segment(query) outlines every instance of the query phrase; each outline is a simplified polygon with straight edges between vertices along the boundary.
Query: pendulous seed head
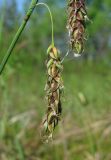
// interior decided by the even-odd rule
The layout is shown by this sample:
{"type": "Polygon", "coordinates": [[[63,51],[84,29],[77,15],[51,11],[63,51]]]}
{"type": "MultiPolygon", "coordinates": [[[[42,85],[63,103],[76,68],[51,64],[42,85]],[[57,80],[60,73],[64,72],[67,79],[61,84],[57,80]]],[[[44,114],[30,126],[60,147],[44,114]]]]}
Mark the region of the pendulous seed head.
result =
{"type": "Polygon", "coordinates": [[[84,51],[84,47],[85,33],[85,25],[87,18],[88,20],[87,13],[85,4],[85,0],[69,0],[68,5],[68,22],[67,27],[69,34],[71,47],[74,52],[75,53],[80,54],[84,51]]]}
{"type": "Polygon", "coordinates": [[[45,131],[48,135],[48,136],[52,135],[52,134],[60,119],[62,110],[61,103],[61,96],[63,89],[63,83],[61,75],[61,73],[63,69],[63,67],[61,63],[60,58],[59,52],[56,47],[51,46],[48,48],[47,55],[48,53],[47,64],[47,80],[45,88],[46,92],[46,96],[48,103],[48,107],[47,111],[46,116],[43,122],[43,126],[45,130],[45,131]]]}

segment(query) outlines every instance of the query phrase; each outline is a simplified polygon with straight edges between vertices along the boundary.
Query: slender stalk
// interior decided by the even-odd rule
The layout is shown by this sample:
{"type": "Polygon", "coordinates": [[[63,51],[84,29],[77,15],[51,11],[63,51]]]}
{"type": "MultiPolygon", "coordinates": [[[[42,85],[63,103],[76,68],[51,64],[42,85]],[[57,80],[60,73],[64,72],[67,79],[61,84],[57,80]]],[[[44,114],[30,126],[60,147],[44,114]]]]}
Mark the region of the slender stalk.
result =
{"type": "Polygon", "coordinates": [[[51,11],[49,7],[46,3],[39,3],[35,6],[42,5],[43,5],[48,9],[50,16],[52,29],[52,45],[54,48],[54,28],[53,17],[51,11]]]}
{"type": "Polygon", "coordinates": [[[0,66],[0,75],[1,75],[8,60],[15,46],[23,31],[27,23],[35,8],[37,3],[38,3],[38,0],[32,0],[29,8],[27,13],[26,14],[26,15],[23,21],[16,34],[10,46],[9,47],[9,48],[4,58],[3,59],[3,60],[0,66]]]}

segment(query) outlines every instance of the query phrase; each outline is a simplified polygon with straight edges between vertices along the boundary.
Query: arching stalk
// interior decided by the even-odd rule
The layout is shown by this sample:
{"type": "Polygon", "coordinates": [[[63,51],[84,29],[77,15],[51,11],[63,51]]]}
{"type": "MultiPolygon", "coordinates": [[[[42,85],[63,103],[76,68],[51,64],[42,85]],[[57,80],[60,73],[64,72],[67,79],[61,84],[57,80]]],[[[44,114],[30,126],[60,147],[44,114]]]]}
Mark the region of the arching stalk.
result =
{"type": "Polygon", "coordinates": [[[43,5],[48,9],[50,16],[51,21],[52,33],[52,47],[54,47],[54,28],[53,17],[51,11],[49,7],[46,3],[39,3],[35,6],[42,5],[43,5]]]}

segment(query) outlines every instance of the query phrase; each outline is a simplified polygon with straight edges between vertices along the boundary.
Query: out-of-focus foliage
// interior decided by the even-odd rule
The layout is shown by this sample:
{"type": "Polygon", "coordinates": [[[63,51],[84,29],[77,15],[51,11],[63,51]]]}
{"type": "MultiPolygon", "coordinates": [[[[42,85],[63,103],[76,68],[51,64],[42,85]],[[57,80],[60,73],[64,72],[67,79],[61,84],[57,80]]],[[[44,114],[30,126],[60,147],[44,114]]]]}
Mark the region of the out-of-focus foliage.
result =
{"type": "Polygon", "coordinates": [[[111,48],[111,31],[110,33],[111,23],[110,19],[111,17],[111,11],[110,13],[111,7],[110,2],[109,0],[105,1],[106,0],[102,1],[92,0],[88,9],[89,11],[89,18],[91,19],[92,23],[89,24],[88,31],[89,37],[90,35],[89,42],[89,52],[90,54],[92,48],[92,52],[95,52],[95,54],[99,56],[100,58],[101,56],[104,57],[101,55],[106,55],[110,52],[111,48]]]}

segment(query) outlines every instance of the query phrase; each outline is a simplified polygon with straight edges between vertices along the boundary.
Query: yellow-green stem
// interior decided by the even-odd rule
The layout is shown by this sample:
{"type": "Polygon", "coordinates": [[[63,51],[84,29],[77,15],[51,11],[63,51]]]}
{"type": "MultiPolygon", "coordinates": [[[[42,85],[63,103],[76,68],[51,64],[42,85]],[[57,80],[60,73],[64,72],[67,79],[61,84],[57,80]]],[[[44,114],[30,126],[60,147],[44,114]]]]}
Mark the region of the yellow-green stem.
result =
{"type": "Polygon", "coordinates": [[[39,3],[35,6],[42,5],[43,5],[48,9],[50,16],[51,21],[52,33],[52,45],[54,48],[54,28],[53,17],[51,11],[49,7],[46,3],[39,3]]]}

